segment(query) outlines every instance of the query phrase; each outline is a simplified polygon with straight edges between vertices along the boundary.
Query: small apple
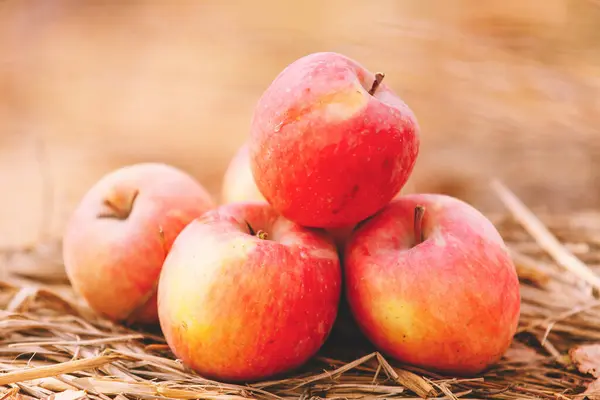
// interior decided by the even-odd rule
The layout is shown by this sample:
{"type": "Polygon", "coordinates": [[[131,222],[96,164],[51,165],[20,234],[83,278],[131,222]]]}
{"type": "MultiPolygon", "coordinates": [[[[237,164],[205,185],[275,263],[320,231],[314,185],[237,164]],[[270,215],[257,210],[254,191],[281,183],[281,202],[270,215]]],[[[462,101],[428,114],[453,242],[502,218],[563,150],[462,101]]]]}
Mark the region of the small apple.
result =
{"type": "Polygon", "coordinates": [[[239,202],[221,206],[189,224],[176,239],[161,272],[158,293],[158,305],[161,328],[172,351],[185,364],[205,377],[228,381],[253,381],[288,372],[302,365],[319,350],[330,333],[335,320],[341,295],[341,267],[334,243],[324,231],[302,227],[279,215],[266,202],[239,202]]]}
{"type": "Polygon", "coordinates": [[[102,177],[83,197],[68,222],[63,240],[63,255],[66,272],[74,289],[81,294],[93,310],[112,320],[120,322],[149,324],[158,323],[156,296],[157,281],[164,260],[176,236],[190,221],[216,206],[208,192],[195,180],[184,172],[171,166],[157,163],[140,163],[115,170],[102,177]]]}
{"type": "Polygon", "coordinates": [[[231,203],[245,201],[266,201],[264,197],[259,190],[254,180],[250,166],[249,154],[248,149],[248,144],[244,143],[236,152],[230,162],[225,172],[222,186],[221,197],[222,202],[226,204],[231,203]]]}
{"type": "Polygon", "coordinates": [[[420,143],[418,123],[412,111],[382,80],[384,75],[380,73],[373,74],[357,62],[341,54],[330,52],[321,52],[305,56],[288,65],[276,78],[259,99],[252,116],[249,142],[249,149],[252,172],[259,190],[277,212],[303,226],[326,228],[337,228],[354,224],[370,216],[390,202],[408,180],[417,159],[420,143]]]}
{"type": "Polygon", "coordinates": [[[479,373],[501,358],[511,342],[517,327],[520,310],[519,283],[515,267],[500,235],[492,223],[471,205],[452,197],[439,194],[410,194],[398,198],[372,217],[360,224],[350,238],[345,249],[344,266],[347,299],[357,323],[367,338],[381,351],[402,362],[445,373],[468,375],[479,373]]]}

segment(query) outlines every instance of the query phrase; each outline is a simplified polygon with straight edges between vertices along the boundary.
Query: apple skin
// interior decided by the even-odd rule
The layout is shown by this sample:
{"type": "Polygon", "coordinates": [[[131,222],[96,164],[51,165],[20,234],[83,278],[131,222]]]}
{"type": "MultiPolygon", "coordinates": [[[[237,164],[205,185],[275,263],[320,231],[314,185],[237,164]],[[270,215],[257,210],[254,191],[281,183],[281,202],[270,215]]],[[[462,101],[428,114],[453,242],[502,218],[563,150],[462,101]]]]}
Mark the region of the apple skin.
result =
{"type": "Polygon", "coordinates": [[[477,374],[499,360],[509,346],[516,331],[520,312],[520,291],[516,270],[502,238],[491,222],[476,209],[461,200],[441,194],[410,194],[398,198],[378,213],[358,226],[347,243],[344,260],[346,297],[358,325],[368,339],[382,352],[402,362],[435,371],[464,376],[477,374]],[[417,204],[425,207],[423,222],[424,241],[414,247],[414,211],[417,204]]]}
{"type": "MultiPolygon", "coordinates": [[[[359,226],[360,222],[357,224],[353,224],[334,228],[326,229],[326,230],[333,238],[335,242],[341,257],[343,256],[345,246],[354,231],[355,227],[359,226]]],[[[403,195],[402,193],[398,193],[393,200],[403,195]]]]}
{"type": "Polygon", "coordinates": [[[111,320],[119,322],[147,324],[158,324],[156,296],[157,282],[162,265],[174,239],[189,222],[217,205],[201,184],[184,172],[169,165],[157,163],[139,163],[117,169],[105,175],[88,190],[72,214],[67,224],[63,239],[63,254],[66,272],[73,287],[87,302],[92,309],[111,320]],[[120,214],[120,219],[103,201],[110,201],[120,214]]]}
{"type": "Polygon", "coordinates": [[[274,80],[259,99],[252,116],[249,143],[249,149],[252,172],[259,190],[278,213],[303,226],[326,228],[337,228],[355,224],[375,213],[391,201],[409,179],[418,156],[420,144],[419,126],[413,111],[383,81],[373,95],[368,94],[376,76],[354,60],[335,52],[321,52],[305,56],[288,65],[274,80]]]}
{"type": "Polygon", "coordinates": [[[230,203],[248,201],[267,201],[258,188],[254,180],[250,166],[248,147],[248,143],[246,141],[236,152],[232,158],[225,172],[222,185],[221,194],[221,201],[226,204],[230,203]]]}
{"type": "MultiPolygon", "coordinates": [[[[221,192],[221,200],[223,204],[227,204],[241,202],[254,202],[258,201],[267,202],[257,186],[252,173],[248,149],[248,142],[244,142],[239,148],[232,158],[228,166],[224,175],[221,192]]],[[[355,224],[329,229],[327,230],[340,250],[343,248],[345,242],[349,237],[355,225],[355,224]]]]}
{"type": "Polygon", "coordinates": [[[189,224],[177,238],[164,264],[158,289],[158,303],[161,328],[172,351],[186,365],[205,377],[226,381],[254,381],[286,373],[304,364],[320,349],[329,335],[336,318],[342,287],[341,267],[334,243],[325,232],[300,226],[279,215],[266,202],[239,202],[221,206],[189,224]],[[267,241],[251,234],[248,225],[256,232],[265,231],[269,235],[267,241]]]}

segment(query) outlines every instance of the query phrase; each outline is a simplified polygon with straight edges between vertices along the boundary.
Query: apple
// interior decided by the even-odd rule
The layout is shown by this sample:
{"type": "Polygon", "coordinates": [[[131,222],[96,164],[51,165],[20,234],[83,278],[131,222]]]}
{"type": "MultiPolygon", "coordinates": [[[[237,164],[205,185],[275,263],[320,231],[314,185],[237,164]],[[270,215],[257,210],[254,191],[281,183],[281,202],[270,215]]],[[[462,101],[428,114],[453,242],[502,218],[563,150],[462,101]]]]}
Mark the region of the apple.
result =
{"type": "Polygon", "coordinates": [[[67,275],[73,287],[87,302],[92,309],[107,318],[117,322],[149,324],[158,323],[156,296],[157,281],[164,260],[175,238],[184,227],[195,218],[217,205],[200,183],[184,172],[169,165],[157,163],[140,163],[123,167],[106,174],[88,190],[74,211],[67,224],[63,239],[63,256],[67,275]]]}
{"type": "Polygon", "coordinates": [[[254,381],[286,373],[304,364],[321,348],[329,334],[336,318],[342,287],[341,266],[333,240],[322,230],[303,227],[281,216],[266,202],[238,202],[220,206],[192,222],[180,233],[164,263],[158,287],[158,306],[161,329],[172,351],[183,363],[203,376],[224,381],[254,381]]]}
{"type": "Polygon", "coordinates": [[[347,243],[344,259],[345,294],[356,322],[367,338],[382,352],[402,362],[434,371],[459,375],[477,374],[499,360],[509,346],[516,331],[520,312],[520,291],[516,270],[502,238],[490,220],[472,206],[456,198],[439,194],[411,194],[400,197],[358,226],[347,243]]]}
{"type": "Polygon", "coordinates": [[[247,141],[238,149],[232,158],[225,172],[221,192],[221,199],[224,204],[245,201],[266,201],[264,197],[259,190],[254,180],[250,166],[248,147],[247,141]]]}
{"type": "Polygon", "coordinates": [[[303,226],[325,228],[337,228],[355,224],[373,214],[389,203],[405,184],[411,174],[419,152],[420,140],[419,126],[413,112],[383,81],[383,73],[374,74],[354,60],[335,52],[321,52],[307,55],[288,65],[274,80],[258,100],[252,115],[249,142],[249,150],[252,172],[259,190],[278,213],[303,226]]]}

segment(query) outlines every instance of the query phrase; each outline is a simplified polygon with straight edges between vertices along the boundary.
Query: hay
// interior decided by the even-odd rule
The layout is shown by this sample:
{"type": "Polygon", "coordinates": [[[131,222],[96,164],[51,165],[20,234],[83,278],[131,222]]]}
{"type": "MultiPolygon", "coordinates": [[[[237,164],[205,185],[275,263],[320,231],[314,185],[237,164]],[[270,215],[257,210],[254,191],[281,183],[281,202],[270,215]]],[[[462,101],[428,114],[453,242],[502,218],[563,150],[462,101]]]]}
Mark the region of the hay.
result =
{"type": "Polygon", "coordinates": [[[104,399],[153,398],[234,400],[239,399],[382,398],[425,398],[534,399],[600,398],[599,382],[594,381],[600,372],[600,301],[596,297],[599,281],[594,271],[600,261],[600,215],[583,213],[567,216],[542,216],[537,219],[511,192],[496,182],[493,187],[510,212],[506,215],[490,216],[510,247],[521,280],[522,310],[519,328],[513,344],[501,361],[479,377],[461,378],[441,376],[409,366],[402,366],[374,351],[365,340],[338,327],[317,357],[293,375],[277,380],[241,385],[216,382],[202,378],[174,359],[159,332],[150,332],[118,325],[97,317],[73,293],[67,283],[44,282],[39,275],[36,279],[11,276],[0,285],[0,400],[11,398],[40,398],[72,400],[87,398],[104,399]]]}

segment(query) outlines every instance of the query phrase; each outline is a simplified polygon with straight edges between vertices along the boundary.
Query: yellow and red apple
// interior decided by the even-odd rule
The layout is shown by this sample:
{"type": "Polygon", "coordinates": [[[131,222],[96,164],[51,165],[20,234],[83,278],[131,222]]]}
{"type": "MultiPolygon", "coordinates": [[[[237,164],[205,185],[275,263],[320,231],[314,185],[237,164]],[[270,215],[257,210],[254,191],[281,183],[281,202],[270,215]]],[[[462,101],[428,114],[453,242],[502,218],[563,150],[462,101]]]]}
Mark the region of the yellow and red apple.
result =
{"type": "Polygon", "coordinates": [[[500,359],[510,344],[517,327],[520,310],[519,282],[514,265],[503,240],[491,222],[480,212],[468,204],[455,198],[438,194],[412,194],[399,197],[374,216],[358,226],[350,238],[345,249],[344,267],[347,300],[357,323],[367,338],[383,352],[401,361],[431,370],[462,375],[477,374],[500,359]]]}
{"type": "Polygon", "coordinates": [[[112,320],[121,322],[150,324],[158,322],[156,295],[157,281],[165,258],[176,236],[190,221],[217,205],[200,183],[184,172],[171,166],[158,163],[140,163],[115,170],[102,177],[83,197],[68,222],[63,240],[63,254],[66,271],[72,285],[95,311],[112,320]]]}
{"type": "Polygon", "coordinates": [[[341,294],[341,267],[334,243],[322,230],[308,229],[280,216],[266,202],[238,202],[221,206],[189,224],[176,239],[162,269],[158,293],[158,304],[161,328],[173,353],[187,365],[205,377],[229,381],[251,381],[263,379],[290,371],[302,365],[318,351],[330,333],[336,317],[341,294]]]}
{"type": "Polygon", "coordinates": [[[258,189],[276,211],[291,220],[304,226],[327,228],[336,228],[354,225],[384,207],[403,187],[411,174],[419,152],[420,142],[418,122],[411,109],[382,81],[383,74],[374,74],[354,60],[338,53],[322,52],[305,56],[288,65],[274,80],[259,99],[252,116],[249,143],[250,164],[258,189]]]}

